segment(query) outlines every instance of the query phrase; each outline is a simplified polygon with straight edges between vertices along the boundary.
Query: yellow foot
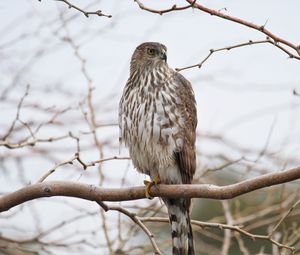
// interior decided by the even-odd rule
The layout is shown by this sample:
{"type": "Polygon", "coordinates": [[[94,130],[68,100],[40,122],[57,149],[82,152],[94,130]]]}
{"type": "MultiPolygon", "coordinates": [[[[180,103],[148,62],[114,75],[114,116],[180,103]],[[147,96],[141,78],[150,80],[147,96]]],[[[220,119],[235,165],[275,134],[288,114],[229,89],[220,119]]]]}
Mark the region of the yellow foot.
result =
{"type": "Polygon", "coordinates": [[[149,199],[153,199],[153,198],[150,193],[151,187],[160,183],[160,179],[158,175],[153,181],[150,181],[144,180],[144,183],[146,187],[145,192],[145,196],[149,199]]]}

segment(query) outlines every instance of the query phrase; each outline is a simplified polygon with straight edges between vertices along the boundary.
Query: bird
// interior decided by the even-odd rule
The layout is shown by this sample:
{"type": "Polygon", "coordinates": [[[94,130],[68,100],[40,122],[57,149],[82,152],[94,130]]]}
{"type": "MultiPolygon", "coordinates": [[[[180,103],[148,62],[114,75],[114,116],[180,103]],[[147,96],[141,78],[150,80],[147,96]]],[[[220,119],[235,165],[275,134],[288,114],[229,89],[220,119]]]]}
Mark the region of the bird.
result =
{"type": "MultiPolygon", "coordinates": [[[[145,192],[147,197],[151,199],[151,186],[159,184],[191,184],[196,168],[196,151],[195,147],[197,120],[196,100],[191,84],[185,77],[168,66],[167,59],[167,47],[159,42],[144,42],[135,49],[130,62],[130,74],[119,103],[119,118],[120,142],[125,144],[128,148],[130,157],[137,171],[150,176],[151,181],[145,181],[146,187],[145,192]]],[[[171,227],[172,245],[172,255],[195,255],[190,215],[191,199],[181,198],[161,198],[167,208],[171,227]]]]}

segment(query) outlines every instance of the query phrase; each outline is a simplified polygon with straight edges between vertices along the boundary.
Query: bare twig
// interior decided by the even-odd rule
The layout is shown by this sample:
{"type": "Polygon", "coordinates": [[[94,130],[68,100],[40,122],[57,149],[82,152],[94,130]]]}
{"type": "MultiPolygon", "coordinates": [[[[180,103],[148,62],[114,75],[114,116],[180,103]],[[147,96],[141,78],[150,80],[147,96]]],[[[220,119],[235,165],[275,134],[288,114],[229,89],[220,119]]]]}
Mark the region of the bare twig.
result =
{"type": "Polygon", "coordinates": [[[116,160],[128,160],[131,158],[129,157],[121,157],[115,156],[104,158],[86,163],[80,157],[80,156],[79,152],[76,152],[74,156],[68,160],[65,160],[57,164],[52,168],[45,173],[38,181],[38,182],[42,182],[48,177],[56,171],[59,167],[70,164],[74,164],[72,163],[77,160],[78,162],[83,168],[85,170],[89,167],[96,166],[94,165],[100,164],[107,161],[116,160]]]}
{"type": "Polygon", "coordinates": [[[138,0],[134,0],[138,5],[140,9],[145,10],[149,12],[156,13],[160,15],[162,15],[162,14],[174,11],[179,11],[184,10],[190,8],[192,8],[196,0],[191,1],[190,5],[179,7],[175,4],[171,7],[167,9],[160,10],[156,10],[145,6],[142,2],[138,0]]]}
{"type": "Polygon", "coordinates": [[[203,173],[203,175],[208,172],[210,172],[222,170],[228,167],[240,162],[240,161],[244,160],[244,157],[241,157],[241,158],[234,160],[226,162],[223,164],[213,168],[210,168],[206,169],[205,173],[203,173]]]}
{"type": "Polygon", "coordinates": [[[277,228],[278,228],[283,221],[283,220],[287,218],[287,217],[295,208],[299,203],[300,205],[300,198],[299,200],[295,202],[292,206],[284,215],[279,221],[276,225],[272,230],[269,235],[269,237],[272,237],[277,228]]]}
{"type": "Polygon", "coordinates": [[[284,209],[288,208],[295,199],[296,197],[297,199],[297,192],[295,192],[295,194],[290,195],[286,198],[284,199],[282,203],[271,205],[267,207],[264,207],[260,210],[255,209],[255,214],[252,214],[244,216],[239,216],[239,217],[235,219],[235,224],[240,225],[246,225],[250,224],[251,221],[253,221],[257,222],[257,219],[260,218],[269,218],[269,215],[275,214],[279,214],[282,209],[284,209]]]}
{"type": "Polygon", "coordinates": [[[108,207],[104,209],[107,211],[112,210],[117,211],[127,216],[143,230],[149,238],[150,241],[154,249],[155,253],[155,254],[159,255],[163,255],[163,254],[160,250],[154,238],[154,236],[151,232],[145,225],[141,219],[135,214],[130,212],[124,208],[123,208],[119,206],[106,206],[108,207]]]}
{"type": "Polygon", "coordinates": [[[14,129],[17,121],[19,121],[20,117],[20,113],[24,100],[28,95],[28,93],[30,86],[28,85],[27,84],[26,89],[24,95],[22,96],[18,104],[17,109],[16,116],[7,132],[6,133],[1,139],[1,140],[5,141],[10,135],[14,129]]]}
{"type": "MultiPolygon", "coordinates": [[[[197,67],[197,68],[201,68],[202,66],[214,53],[222,51],[228,51],[232,49],[239,48],[252,45],[260,44],[264,44],[268,43],[277,46],[277,43],[269,37],[268,37],[264,40],[260,40],[256,41],[250,40],[248,42],[237,44],[232,45],[220,48],[214,49],[210,49],[209,54],[200,62],[199,63],[184,67],[180,68],[175,68],[175,70],[179,72],[183,70],[189,69],[197,67]]],[[[296,56],[295,57],[295,58],[300,59],[300,57],[296,56]]],[[[292,53],[287,53],[290,54],[292,53]]]]}
{"type": "Polygon", "coordinates": [[[48,177],[56,171],[56,169],[64,165],[71,164],[73,164],[73,162],[76,158],[77,159],[76,155],[71,158],[71,159],[63,161],[57,164],[52,168],[45,173],[38,181],[38,183],[42,182],[48,177]]]}
{"type": "MultiPolygon", "coordinates": [[[[104,16],[110,18],[112,17],[112,15],[108,15],[103,13],[102,12],[101,10],[93,11],[85,11],[79,7],[71,3],[67,0],[57,0],[55,1],[60,1],[65,3],[66,4],[67,4],[70,9],[73,8],[85,15],[88,19],[89,15],[104,16]]],[[[39,0],[40,2],[43,0],[39,0]]]]}

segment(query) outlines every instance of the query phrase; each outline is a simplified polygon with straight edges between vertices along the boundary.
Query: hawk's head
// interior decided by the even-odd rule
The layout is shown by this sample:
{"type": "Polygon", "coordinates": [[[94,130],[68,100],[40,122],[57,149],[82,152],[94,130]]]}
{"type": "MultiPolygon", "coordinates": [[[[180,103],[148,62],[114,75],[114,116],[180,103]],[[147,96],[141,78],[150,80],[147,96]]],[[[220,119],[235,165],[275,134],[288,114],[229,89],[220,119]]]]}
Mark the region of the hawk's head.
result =
{"type": "Polygon", "coordinates": [[[145,67],[152,67],[159,66],[165,64],[166,64],[167,58],[167,47],[162,44],[155,42],[145,42],[138,46],[135,50],[131,60],[131,64],[132,68],[145,67]]]}

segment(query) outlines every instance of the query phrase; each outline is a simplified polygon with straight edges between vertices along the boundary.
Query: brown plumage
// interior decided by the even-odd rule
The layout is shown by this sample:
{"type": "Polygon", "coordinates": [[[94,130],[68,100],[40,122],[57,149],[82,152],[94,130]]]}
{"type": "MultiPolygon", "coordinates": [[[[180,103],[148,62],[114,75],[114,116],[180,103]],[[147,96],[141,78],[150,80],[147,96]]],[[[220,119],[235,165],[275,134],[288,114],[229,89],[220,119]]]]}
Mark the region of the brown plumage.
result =
{"type": "MultiPolygon", "coordinates": [[[[138,46],[133,55],[131,61],[129,78],[123,92],[119,107],[119,116],[120,138],[128,148],[134,165],[139,172],[149,175],[153,181],[159,179],[162,184],[191,184],[196,166],[195,144],[197,120],[195,97],[190,82],[180,74],[169,67],[166,61],[166,47],[160,43],[148,42],[138,46]]],[[[168,199],[162,198],[168,210],[172,231],[173,254],[180,255],[194,255],[193,238],[189,213],[190,199],[168,199]]]]}

